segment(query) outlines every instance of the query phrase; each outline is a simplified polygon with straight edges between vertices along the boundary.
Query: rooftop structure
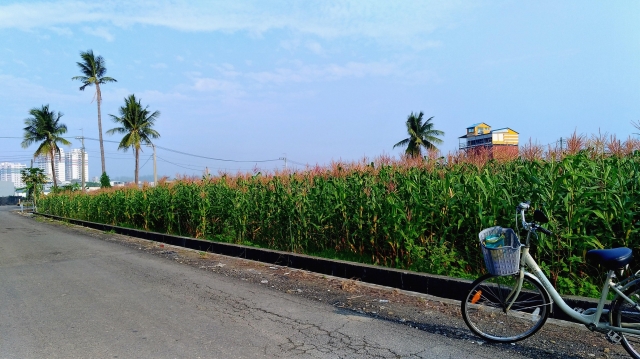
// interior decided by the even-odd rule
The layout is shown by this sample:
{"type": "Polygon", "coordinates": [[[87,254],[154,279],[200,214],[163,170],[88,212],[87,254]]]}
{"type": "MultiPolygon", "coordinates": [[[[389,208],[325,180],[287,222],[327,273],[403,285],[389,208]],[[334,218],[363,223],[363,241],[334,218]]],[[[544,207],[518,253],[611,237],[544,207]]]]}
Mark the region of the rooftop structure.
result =
{"type": "Polygon", "coordinates": [[[459,148],[466,152],[473,151],[485,150],[490,152],[491,158],[499,153],[503,153],[509,156],[517,156],[518,152],[519,133],[507,127],[494,130],[487,124],[483,122],[474,124],[466,128],[466,134],[460,137],[459,148]]]}

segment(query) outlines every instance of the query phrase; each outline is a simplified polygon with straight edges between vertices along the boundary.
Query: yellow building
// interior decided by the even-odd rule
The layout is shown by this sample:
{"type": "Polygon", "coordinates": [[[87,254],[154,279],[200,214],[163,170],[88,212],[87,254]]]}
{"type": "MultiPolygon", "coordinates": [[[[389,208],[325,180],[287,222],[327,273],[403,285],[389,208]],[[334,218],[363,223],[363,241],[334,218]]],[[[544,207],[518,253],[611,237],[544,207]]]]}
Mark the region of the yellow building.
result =
{"type": "Polygon", "coordinates": [[[503,128],[492,130],[490,125],[484,123],[477,123],[467,128],[464,136],[459,137],[459,148],[467,151],[471,149],[486,149],[491,151],[492,153],[497,150],[501,150],[509,153],[514,152],[516,156],[519,142],[519,133],[509,128],[503,128]]]}

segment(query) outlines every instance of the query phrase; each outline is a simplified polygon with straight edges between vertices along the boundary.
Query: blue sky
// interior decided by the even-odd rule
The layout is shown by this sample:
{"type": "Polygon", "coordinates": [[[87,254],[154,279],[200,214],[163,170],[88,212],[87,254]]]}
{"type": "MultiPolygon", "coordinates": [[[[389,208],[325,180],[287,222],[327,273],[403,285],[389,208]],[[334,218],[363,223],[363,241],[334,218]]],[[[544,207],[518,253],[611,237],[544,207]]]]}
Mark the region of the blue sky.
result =
{"type": "MultiPolygon", "coordinates": [[[[78,75],[79,52],[90,49],[106,58],[107,73],[119,82],[103,86],[103,129],[115,127],[107,114],[114,114],[132,92],[152,109],[162,112],[156,127],[161,136],[156,145],[202,156],[250,162],[225,162],[207,160],[158,149],[158,171],[161,175],[198,174],[207,166],[211,172],[276,168],[283,162],[251,162],[288,157],[290,167],[296,163],[327,164],[334,160],[349,161],[402,153],[392,145],[407,136],[404,122],[410,113],[423,111],[445,135],[441,150],[446,153],[458,148],[458,139],[472,123],[485,122],[494,128],[509,127],[520,133],[521,144],[530,140],[545,145],[576,132],[589,135],[604,131],[624,139],[637,130],[629,123],[640,119],[640,2],[562,1],[201,1],[74,1],[3,1],[0,10],[0,137],[22,137],[23,122],[31,108],[45,104],[64,113],[62,120],[68,127],[70,140],[81,134],[97,139],[97,110],[91,87],[82,93],[71,77],[78,75]]],[[[107,171],[111,177],[133,176],[133,153],[118,151],[116,143],[106,143],[107,171]]],[[[35,147],[23,151],[19,139],[0,138],[0,161],[27,162],[35,147]]],[[[100,175],[99,143],[87,140],[91,177],[100,175]]],[[[141,175],[152,174],[149,148],[141,156],[141,175]]],[[[118,137],[105,135],[106,140],[118,141],[118,137]]]]}

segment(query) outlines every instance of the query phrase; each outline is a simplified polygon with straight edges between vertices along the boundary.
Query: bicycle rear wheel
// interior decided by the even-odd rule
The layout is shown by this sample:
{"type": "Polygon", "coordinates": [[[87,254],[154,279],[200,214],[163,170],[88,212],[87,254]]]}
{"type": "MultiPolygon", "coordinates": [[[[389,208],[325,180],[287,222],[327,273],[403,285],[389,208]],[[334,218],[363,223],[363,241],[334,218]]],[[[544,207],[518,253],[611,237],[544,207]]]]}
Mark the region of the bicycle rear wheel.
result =
{"type": "MultiPolygon", "coordinates": [[[[612,325],[623,328],[627,328],[640,329],[640,311],[637,306],[640,302],[640,285],[636,285],[629,288],[623,293],[635,303],[631,303],[618,296],[611,305],[611,319],[612,325]]],[[[621,337],[621,342],[626,351],[634,358],[640,359],[640,335],[618,332],[621,337]]]]}
{"type": "Polygon", "coordinates": [[[511,305],[510,310],[505,310],[512,301],[512,290],[517,286],[518,276],[495,276],[488,274],[473,282],[470,290],[461,303],[461,307],[463,318],[470,329],[477,335],[489,341],[496,342],[515,342],[526,338],[532,335],[542,327],[548,318],[550,306],[550,301],[546,290],[535,280],[526,275],[523,279],[522,289],[511,305]]]}

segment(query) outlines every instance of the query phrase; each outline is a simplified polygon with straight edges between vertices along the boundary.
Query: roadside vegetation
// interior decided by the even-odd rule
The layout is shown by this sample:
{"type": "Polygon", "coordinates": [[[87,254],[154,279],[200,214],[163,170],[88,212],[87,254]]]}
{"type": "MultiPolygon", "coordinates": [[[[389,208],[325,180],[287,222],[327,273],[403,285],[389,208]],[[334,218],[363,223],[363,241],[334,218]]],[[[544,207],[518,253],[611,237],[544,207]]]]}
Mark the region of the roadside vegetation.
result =
{"type": "Polygon", "coordinates": [[[440,157],[433,152],[427,157],[396,160],[382,157],[372,162],[364,160],[358,163],[335,163],[326,168],[316,167],[304,171],[208,176],[201,178],[184,178],[154,187],[106,189],[90,194],[71,192],[48,196],[40,201],[40,211],[60,216],[199,238],[344,259],[444,275],[470,278],[486,272],[478,243],[478,231],[493,226],[515,227],[514,209],[520,201],[531,200],[533,205],[544,210],[551,220],[547,227],[554,232],[553,236],[542,236],[532,249],[541,266],[558,289],[564,294],[595,295],[601,282],[598,269],[585,262],[585,252],[591,249],[624,246],[640,249],[638,230],[640,193],[640,142],[631,138],[624,142],[603,136],[588,138],[574,134],[562,150],[528,144],[522,148],[520,158],[502,161],[490,160],[485,152],[472,155],[461,153],[440,157]]]}

